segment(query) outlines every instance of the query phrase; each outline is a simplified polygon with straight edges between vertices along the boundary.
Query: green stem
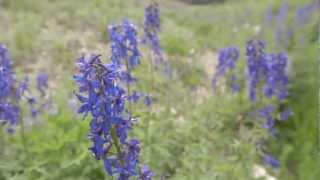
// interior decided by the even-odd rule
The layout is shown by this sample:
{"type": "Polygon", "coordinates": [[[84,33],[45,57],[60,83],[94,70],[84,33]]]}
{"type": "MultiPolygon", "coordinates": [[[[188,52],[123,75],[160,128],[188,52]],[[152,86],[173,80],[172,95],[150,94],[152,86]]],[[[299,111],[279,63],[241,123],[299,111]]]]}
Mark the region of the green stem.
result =
{"type": "Polygon", "coordinates": [[[154,84],[154,65],[155,67],[154,63],[155,65],[154,60],[152,54],[152,52],[149,53],[150,60],[149,67],[150,65],[149,69],[150,67],[151,82],[151,89],[153,92],[154,84]]]}
{"type": "MultiPolygon", "coordinates": [[[[127,93],[128,97],[132,96],[131,95],[130,82],[127,81],[126,83],[127,93]]],[[[128,61],[126,58],[125,62],[126,68],[128,74],[131,75],[130,72],[131,74],[128,61]]],[[[131,101],[127,102],[129,103],[128,106],[128,110],[130,114],[132,111],[132,105],[131,101]]]]}
{"type": "MultiPolygon", "coordinates": [[[[0,129],[0,137],[1,135],[0,140],[0,147],[3,148],[5,147],[5,141],[3,129],[0,129]]],[[[4,151],[4,149],[0,149],[0,154],[2,155],[4,151]]]]}
{"type": "Polygon", "coordinates": [[[21,114],[20,123],[20,129],[21,127],[20,132],[20,134],[23,146],[25,152],[28,153],[27,140],[25,136],[25,129],[23,117],[21,114]]]}
{"type": "MultiPolygon", "coordinates": [[[[154,89],[154,60],[152,54],[152,52],[149,52],[149,59],[150,57],[149,67],[151,78],[151,91],[155,90],[154,89]]],[[[146,125],[145,132],[146,140],[146,144],[149,144],[149,131],[150,123],[150,119],[148,119],[150,118],[146,119],[146,125]]],[[[152,114],[152,105],[149,110],[150,114],[152,114]]]]}
{"type": "Polygon", "coordinates": [[[111,136],[113,141],[116,148],[116,150],[120,159],[121,164],[124,165],[124,162],[122,158],[121,159],[121,155],[122,153],[121,148],[118,137],[117,136],[116,130],[115,127],[116,126],[112,127],[111,132],[111,136]]]}

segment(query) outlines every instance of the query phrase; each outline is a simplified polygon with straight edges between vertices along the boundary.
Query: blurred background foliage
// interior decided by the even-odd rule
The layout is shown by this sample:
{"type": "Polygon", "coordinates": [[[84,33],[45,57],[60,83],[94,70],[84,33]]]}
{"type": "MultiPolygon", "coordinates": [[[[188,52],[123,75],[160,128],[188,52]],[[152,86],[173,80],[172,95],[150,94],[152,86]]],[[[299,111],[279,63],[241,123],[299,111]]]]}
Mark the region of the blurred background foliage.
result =
{"type": "MultiPolygon", "coordinates": [[[[268,0],[182,0],[178,1],[164,0],[159,2],[162,15],[161,43],[166,53],[167,62],[170,67],[170,73],[155,72],[156,88],[151,88],[151,78],[145,75],[148,71],[148,56],[143,56],[142,66],[135,72],[139,80],[137,88],[146,92],[152,92],[156,99],[155,105],[149,110],[141,104],[135,105],[135,115],[139,117],[138,126],[133,133],[141,139],[143,146],[142,161],[148,163],[157,174],[156,179],[210,179],[243,180],[254,179],[254,166],[258,165],[279,179],[298,180],[317,180],[320,176],[320,169],[317,121],[318,117],[318,95],[319,25],[319,7],[303,27],[295,22],[296,8],[314,2],[310,0],[289,0],[288,18],[280,22],[286,29],[293,28],[293,35],[286,39],[289,43],[276,41],[277,22],[267,23],[265,17],[269,8],[276,15],[284,1],[268,0]],[[291,119],[278,125],[280,133],[278,138],[268,137],[268,151],[280,158],[282,167],[278,170],[273,170],[263,164],[256,150],[257,146],[253,143],[257,134],[265,133],[259,128],[243,125],[243,122],[253,122],[256,117],[248,117],[243,120],[242,114],[253,109],[245,92],[235,96],[227,90],[213,95],[210,85],[211,77],[215,68],[218,50],[226,46],[233,45],[240,47],[242,56],[239,66],[245,67],[245,41],[254,38],[261,38],[266,40],[270,51],[286,51],[289,55],[291,62],[289,70],[291,80],[289,102],[295,113],[291,119]]],[[[78,116],[75,111],[77,105],[72,93],[75,87],[72,81],[75,59],[83,53],[102,53],[106,63],[109,59],[108,34],[106,30],[108,24],[116,23],[127,17],[133,20],[142,28],[144,8],[150,2],[143,0],[93,0],[89,1],[85,0],[0,0],[0,41],[9,47],[18,71],[31,72],[47,71],[50,75],[50,86],[58,112],[48,113],[42,117],[41,123],[28,127],[27,136],[28,152],[24,150],[18,134],[7,134],[1,131],[0,158],[0,180],[71,179],[84,180],[109,179],[102,167],[88,152],[89,143],[87,138],[89,120],[78,116]]],[[[238,74],[244,78],[243,70],[238,74]]]]}

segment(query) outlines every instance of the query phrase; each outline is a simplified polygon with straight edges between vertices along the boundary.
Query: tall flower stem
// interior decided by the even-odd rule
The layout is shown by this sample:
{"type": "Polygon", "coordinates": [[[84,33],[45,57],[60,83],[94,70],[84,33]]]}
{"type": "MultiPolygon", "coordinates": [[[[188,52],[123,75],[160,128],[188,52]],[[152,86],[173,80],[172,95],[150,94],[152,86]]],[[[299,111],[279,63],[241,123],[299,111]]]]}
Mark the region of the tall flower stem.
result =
{"type": "MultiPolygon", "coordinates": [[[[130,80],[127,80],[126,84],[127,92],[127,96],[130,97],[131,95],[130,81],[129,83],[130,80]]],[[[127,58],[125,61],[126,70],[129,75],[131,75],[131,73],[128,60],[127,58]]],[[[132,105],[131,101],[128,101],[128,110],[130,114],[132,111],[132,105]]]]}
{"type": "Polygon", "coordinates": [[[154,68],[155,65],[153,57],[154,57],[151,51],[149,51],[149,55],[150,61],[149,66],[150,70],[151,82],[151,88],[152,92],[154,88],[154,70],[155,66],[154,68]]]}
{"type": "Polygon", "coordinates": [[[2,148],[4,148],[5,142],[4,134],[3,129],[0,129],[0,145],[1,149],[0,150],[0,154],[2,155],[4,151],[2,148]]]}
{"type": "MultiPolygon", "coordinates": [[[[154,61],[152,52],[149,51],[149,56],[150,60],[149,67],[151,79],[151,90],[153,93],[154,87],[154,61]]],[[[146,137],[146,144],[149,144],[149,132],[150,122],[150,118],[147,118],[146,121],[145,135],[146,137]]],[[[150,115],[152,115],[152,106],[148,107],[149,109],[150,115]]]]}
{"type": "Polygon", "coordinates": [[[25,126],[23,117],[21,114],[20,121],[20,134],[23,147],[25,152],[28,153],[27,140],[25,136],[25,126]]]}
{"type": "Polygon", "coordinates": [[[111,136],[117,152],[118,156],[120,159],[121,164],[124,165],[124,163],[125,163],[121,157],[122,153],[121,148],[119,141],[118,137],[117,139],[117,134],[115,126],[113,126],[111,130],[111,136]]]}

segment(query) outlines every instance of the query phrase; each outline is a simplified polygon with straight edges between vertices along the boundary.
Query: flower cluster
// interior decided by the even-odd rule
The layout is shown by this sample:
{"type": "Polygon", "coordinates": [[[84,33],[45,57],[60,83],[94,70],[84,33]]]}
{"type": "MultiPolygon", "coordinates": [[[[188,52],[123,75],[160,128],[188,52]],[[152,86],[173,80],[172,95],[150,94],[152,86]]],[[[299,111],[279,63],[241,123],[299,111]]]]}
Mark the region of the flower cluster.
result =
{"type": "Polygon", "coordinates": [[[281,53],[277,54],[272,54],[267,56],[266,60],[267,68],[267,72],[266,77],[267,75],[266,84],[264,90],[265,96],[269,98],[270,98],[275,95],[277,96],[280,101],[285,100],[288,96],[289,92],[288,94],[287,86],[289,82],[288,78],[286,74],[286,70],[288,58],[286,54],[284,53],[281,53]]]}
{"type": "Polygon", "coordinates": [[[231,87],[234,92],[238,92],[240,89],[239,85],[237,84],[237,80],[236,76],[232,73],[232,71],[235,67],[238,59],[239,57],[239,52],[238,48],[234,47],[226,47],[228,48],[224,48],[219,51],[218,63],[216,67],[216,72],[213,77],[212,81],[212,85],[213,89],[216,89],[217,85],[217,82],[219,78],[228,74],[229,76],[230,74],[231,87]]]}
{"type": "Polygon", "coordinates": [[[259,110],[259,113],[262,118],[266,119],[266,121],[264,125],[264,129],[265,128],[272,132],[273,133],[275,133],[275,128],[274,130],[275,122],[276,122],[274,118],[274,114],[276,110],[276,107],[273,105],[268,105],[259,110]]]}
{"type": "Polygon", "coordinates": [[[92,116],[89,137],[93,144],[90,149],[97,160],[103,160],[105,169],[110,176],[117,176],[119,180],[126,180],[133,176],[143,179],[151,179],[153,175],[146,171],[148,168],[141,172],[138,171],[140,148],[140,141],[136,139],[129,139],[128,134],[132,128],[134,119],[131,114],[130,103],[138,101],[143,94],[136,91],[130,92],[130,84],[136,81],[131,72],[136,66],[140,64],[140,54],[137,42],[137,32],[135,26],[126,19],[121,25],[110,26],[109,29],[111,44],[111,64],[103,64],[100,55],[93,55],[89,57],[82,56],[78,61],[77,65],[79,69],[79,73],[74,78],[79,87],[79,91],[76,95],[82,105],[78,112],[87,115],[89,112],[92,116]],[[123,81],[126,85],[126,91],[123,87],[123,81]],[[125,105],[129,102],[129,108],[125,105]]]}
{"type": "MultiPolygon", "coordinates": [[[[292,108],[287,107],[283,108],[281,104],[278,108],[275,101],[279,101],[283,103],[287,98],[289,94],[288,89],[289,78],[288,78],[286,70],[288,61],[288,57],[285,53],[271,54],[265,53],[266,43],[260,40],[252,40],[247,43],[247,65],[248,73],[249,95],[251,100],[255,102],[263,102],[261,99],[265,97],[271,101],[271,102],[266,105],[258,111],[261,118],[265,119],[264,128],[268,129],[274,136],[276,132],[275,126],[278,119],[283,121],[289,119],[293,114],[292,108]],[[277,118],[277,112],[281,114],[277,118]]],[[[269,155],[265,155],[264,160],[265,162],[275,168],[277,168],[280,166],[280,162],[273,157],[269,155]]]]}
{"type": "Polygon", "coordinates": [[[37,80],[37,88],[38,90],[41,94],[41,96],[45,96],[46,95],[46,91],[48,88],[48,81],[49,77],[47,73],[43,72],[39,74],[38,73],[37,80]]]}
{"type": "MultiPolygon", "coordinates": [[[[40,108],[35,106],[37,105],[35,97],[32,96],[29,87],[29,80],[26,76],[22,81],[18,81],[14,72],[13,67],[12,61],[8,50],[4,44],[0,44],[0,120],[9,125],[8,130],[12,131],[19,122],[21,118],[21,114],[20,101],[23,100],[29,105],[31,114],[34,117],[39,114],[40,108]]],[[[38,78],[38,86],[40,93],[45,93],[47,86],[48,76],[45,78],[38,78]]]]}
{"type": "Polygon", "coordinates": [[[112,56],[111,57],[112,62],[116,65],[119,66],[125,65],[127,69],[128,73],[128,74],[127,75],[123,75],[127,81],[132,81],[132,78],[130,73],[129,72],[133,69],[138,65],[140,64],[140,56],[141,56],[140,52],[138,48],[137,33],[136,27],[130,21],[126,20],[125,19],[121,25],[115,25],[109,26],[109,30],[111,45],[112,56]]]}
{"type": "Polygon", "coordinates": [[[79,113],[87,114],[89,113],[93,116],[89,127],[91,127],[89,136],[94,145],[90,149],[95,156],[97,160],[103,160],[104,162],[105,170],[111,175],[118,174],[119,179],[128,179],[129,177],[138,175],[137,166],[139,162],[140,142],[135,139],[128,140],[127,136],[133,125],[131,115],[126,110],[125,106],[127,98],[125,94],[125,90],[121,87],[120,78],[120,73],[121,71],[117,65],[113,63],[107,65],[101,64],[100,55],[94,55],[88,58],[81,57],[78,61],[79,74],[74,77],[79,87],[79,93],[76,95],[82,104],[79,110],[79,113]]]}
{"type": "Polygon", "coordinates": [[[309,20],[313,13],[316,8],[316,4],[315,6],[312,2],[311,4],[309,4],[299,7],[297,7],[296,14],[296,21],[298,25],[302,26],[306,24],[309,20]]]}
{"type": "Polygon", "coordinates": [[[266,61],[267,55],[265,52],[265,47],[266,45],[264,41],[256,40],[252,40],[247,42],[247,48],[246,46],[247,52],[246,51],[247,59],[247,65],[248,75],[247,79],[248,79],[249,90],[249,94],[250,98],[252,101],[256,101],[258,92],[260,87],[259,87],[262,82],[266,80],[267,69],[267,65],[266,61]]]}
{"type": "Polygon", "coordinates": [[[280,166],[280,161],[274,157],[270,155],[266,154],[265,154],[263,158],[264,162],[274,168],[279,168],[280,166]]]}
{"type": "MultiPolygon", "coordinates": [[[[274,15],[273,8],[273,7],[268,8],[265,14],[265,22],[268,27],[274,23],[275,27],[274,32],[275,30],[275,36],[274,34],[276,45],[278,46],[282,46],[286,48],[290,47],[290,42],[293,41],[294,35],[294,31],[292,25],[290,25],[289,10],[290,10],[288,1],[284,0],[277,13],[275,14],[274,15]]],[[[312,2],[301,6],[297,6],[294,19],[295,20],[296,26],[301,27],[305,26],[310,20],[312,16],[317,10],[317,4],[316,2],[312,2]]],[[[303,34],[301,34],[301,39],[304,40],[303,34]]]]}
{"type": "Polygon", "coordinates": [[[0,44],[0,120],[4,121],[4,123],[9,124],[9,129],[7,130],[12,131],[15,125],[17,125],[20,119],[20,108],[17,104],[18,98],[17,93],[14,93],[16,81],[11,58],[8,49],[2,44],[0,44]]]}
{"type": "Polygon", "coordinates": [[[145,10],[144,29],[144,35],[143,40],[142,42],[150,46],[155,56],[156,54],[157,60],[162,61],[163,59],[163,54],[158,35],[158,33],[160,30],[160,15],[159,11],[158,4],[154,2],[155,3],[150,4],[145,10]]]}
{"type": "Polygon", "coordinates": [[[271,25],[273,21],[273,8],[271,7],[269,8],[268,8],[265,14],[265,17],[264,18],[267,25],[271,25]]]}
{"type": "Polygon", "coordinates": [[[288,15],[289,9],[289,3],[285,0],[282,2],[282,4],[277,15],[277,19],[278,23],[280,23],[286,21],[288,15]]]}
{"type": "Polygon", "coordinates": [[[257,99],[257,94],[263,95],[270,99],[275,96],[276,96],[279,101],[283,101],[289,96],[288,89],[288,85],[289,81],[286,70],[288,61],[288,57],[285,53],[271,54],[267,54],[265,51],[266,43],[260,40],[252,40],[247,42],[247,65],[248,73],[249,95],[251,100],[255,102],[257,99]]]}
{"type": "Polygon", "coordinates": [[[130,102],[137,102],[139,99],[144,98],[147,105],[151,105],[151,100],[150,102],[151,97],[142,93],[135,91],[131,91],[130,85],[138,80],[132,75],[132,71],[140,64],[140,60],[141,54],[138,47],[137,35],[137,31],[135,25],[129,21],[125,19],[122,24],[109,26],[110,39],[111,43],[111,52],[112,54],[111,59],[114,64],[120,69],[119,76],[120,80],[126,83],[127,87],[126,89],[128,98],[130,102]]]}
{"type": "Polygon", "coordinates": [[[128,101],[135,103],[137,103],[139,100],[143,99],[145,105],[149,107],[152,105],[154,100],[152,96],[149,94],[142,93],[137,91],[133,91],[132,95],[128,96],[128,101]]]}

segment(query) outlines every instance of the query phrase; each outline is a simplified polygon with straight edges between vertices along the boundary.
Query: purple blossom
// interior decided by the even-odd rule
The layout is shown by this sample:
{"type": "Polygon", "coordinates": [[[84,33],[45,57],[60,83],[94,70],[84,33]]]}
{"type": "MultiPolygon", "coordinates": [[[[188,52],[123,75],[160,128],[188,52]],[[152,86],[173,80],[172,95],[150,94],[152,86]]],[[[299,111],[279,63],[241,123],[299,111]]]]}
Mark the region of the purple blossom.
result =
{"type": "Polygon", "coordinates": [[[282,24],[286,22],[289,10],[289,2],[288,4],[287,0],[284,0],[278,12],[277,16],[277,20],[279,24],[282,24]]]}
{"type": "Polygon", "coordinates": [[[271,7],[269,7],[266,12],[265,17],[265,22],[268,24],[266,25],[271,25],[273,20],[273,8],[271,7]]]}
{"type": "Polygon", "coordinates": [[[114,64],[118,66],[124,65],[127,66],[127,71],[129,72],[133,69],[138,65],[140,64],[140,57],[141,55],[139,49],[138,50],[137,31],[135,25],[129,21],[125,19],[121,25],[113,25],[109,27],[109,31],[111,44],[111,50],[112,54],[111,59],[114,64]]]}
{"type": "Polygon", "coordinates": [[[142,96],[142,94],[136,91],[133,91],[132,95],[129,97],[128,96],[128,100],[133,102],[136,103],[139,101],[142,96]]]}
{"type": "Polygon", "coordinates": [[[265,52],[265,47],[266,45],[264,41],[258,40],[252,40],[247,42],[247,48],[246,46],[247,51],[246,56],[247,54],[247,65],[248,75],[249,93],[250,99],[255,102],[257,98],[257,93],[259,93],[260,89],[260,84],[266,80],[267,79],[267,75],[266,75],[268,70],[267,61],[267,55],[265,52]]]}
{"type": "Polygon", "coordinates": [[[135,77],[133,77],[132,73],[131,73],[127,71],[122,71],[119,75],[119,76],[121,80],[122,81],[130,84],[134,83],[138,81],[135,77]]]}
{"type": "Polygon", "coordinates": [[[235,68],[237,61],[239,57],[239,52],[238,48],[232,47],[226,47],[228,48],[224,48],[219,51],[218,63],[216,67],[216,72],[213,77],[212,81],[212,85],[213,89],[216,89],[218,79],[223,76],[227,75],[227,73],[231,74],[230,78],[232,90],[235,92],[238,91],[240,87],[239,86],[236,81],[236,77],[233,73],[232,75],[232,70],[235,68]]]}
{"type": "Polygon", "coordinates": [[[265,128],[271,131],[272,132],[274,132],[275,120],[273,116],[276,108],[274,105],[268,105],[263,108],[259,110],[260,117],[261,117],[265,119],[264,128],[265,128]]]}
{"type": "Polygon", "coordinates": [[[148,166],[149,165],[144,165],[141,169],[139,180],[150,180],[155,176],[154,172],[152,172],[148,166]]]}
{"type": "Polygon", "coordinates": [[[314,4],[308,4],[304,6],[297,7],[296,14],[296,18],[295,18],[298,25],[303,26],[308,23],[316,7],[314,4]]]}
{"type": "Polygon", "coordinates": [[[8,130],[11,132],[14,128],[14,126],[18,124],[21,118],[21,102],[25,102],[29,105],[31,114],[33,117],[39,114],[40,109],[37,105],[35,98],[31,94],[29,85],[29,81],[28,77],[26,77],[20,81],[16,80],[15,73],[14,73],[12,61],[8,50],[4,45],[0,43],[0,120],[5,123],[9,124],[8,130]]]}
{"type": "Polygon", "coordinates": [[[269,165],[274,168],[276,168],[276,169],[280,167],[280,161],[274,157],[270,155],[266,154],[265,154],[263,158],[264,162],[265,163],[269,165]]]}
{"type": "Polygon", "coordinates": [[[35,98],[33,97],[27,97],[27,101],[29,105],[30,109],[30,110],[32,117],[36,117],[39,113],[39,109],[36,108],[36,103],[37,103],[35,98]]]}
{"type": "MultiPolygon", "coordinates": [[[[288,56],[284,53],[272,54],[268,54],[264,51],[265,47],[265,42],[257,40],[252,40],[247,43],[247,61],[249,92],[250,98],[253,102],[257,100],[257,94],[261,94],[259,101],[262,101],[263,96],[271,100],[274,96],[279,101],[284,101],[289,96],[288,87],[289,79],[286,71],[288,60],[288,56]]],[[[260,116],[265,119],[264,127],[274,133],[275,132],[274,127],[276,122],[274,118],[276,112],[276,108],[274,104],[270,104],[260,110],[259,109],[260,116]]],[[[289,111],[281,114],[281,119],[288,119],[288,117],[291,113],[289,111]]]]}
{"type": "Polygon", "coordinates": [[[286,54],[284,53],[281,53],[277,54],[272,54],[270,55],[266,58],[267,62],[267,76],[266,83],[264,87],[264,92],[266,97],[270,98],[273,96],[277,96],[280,101],[284,100],[288,97],[289,93],[288,94],[287,86],[289,82],[288,76],[286,74],[286,70],[288,58],[286,54]]]}
{"type": "Polygon", "coordinates": [[[3,121],[4,119],[4,123],[9,125],[8,130],[11,131],[13,130],[14,126],[16,126],[19,122],[21,116],[20,111],[20,110],[19,106],[14,105],[9,103],[4,102],[0,102],[0,123],[2,119],[3,121]]]}
{"type": "Polygon", "coordinates": [[[5,45],[4,45],[0,43],[0,99],[8,99],[6,98],[13,96],[12,91],[16,82],[15,78],[15,74],[13,70],[12,63],[12,61],[8,50],[5,45]]]}
{"type": "Polygon", "coordinates": [[[232,75],[230,79],[231,79],[231,88],[233,93],[239,92],[240,90],[240,86],[237,82],[237,77],[234,75],[232,75]]]}
{"type": "Polygon", "coordinates": [[[3,44],[0,44],[0,120],[9,125],[8,130],[8,131],[12,131],[15,125],[17,125],[20,119],[20,107],[16,103],[20,100],[19,99],[15,90],[15,82],[16,84],[15,76],[12,65],[12,61],[8,50],[3,44]]]}
{"type": "Polygon", "coordinates": [[[287,98],[288,94],[287,86],[289,81],[286,71],[288,58],[285,53],[273,54],[268,54],[264,51],[265,47],[265,42],[257,40],[258,41],[254,40],[247,43],[247,64],[248,72],[249,90],[249,94],[252,101],[256,101],[256,94],[261,93],[262,89],[266,97],[271,98],[275,95],[281,101],[287,98]]]}
{"type": "Polygon", "coordinates": [[[150,95],[146,95],[144,99],[144,102],[146,106],[150,107],[153,103],[153,97],[150,95]]]}
{"type": "Polygon", "coordinates": [[[47,73],[41,72],[43,73],[38,74],[37,79],[37,88],[43,97],[44,95],[45,97],[45,92],[48,87],[48,81],[49,77],[47,73]]]}
{"type": "Polygon", "coordinates": [[[294,113],[292,109],[290,108],[285,108],[281,113],[280,117],[281,115],[281,120],[285,121],[289,119],[290,117],[294,115],[294,113]]]}
{"type": "Polygon", "coordinates": [[[130,99],[126,95],[124,90],[121,85],[121,75],[122,71],[117,63],[112,60],[112,63],[107,65],[103,64],[100,59],[101,55],[93,55],[88,58],[82,56],[78,61],[79,72],[74,78],[79,87],[79,92],[75,94],[82,105],[78,112],[84,114],[84,115],[91,114],[92,118],[90,125],[90,130],[89,137],[92,142],[90,149],[97,160],[103,160],[105,169],[108,174],[112,176],[118,176],[119,180],[129,179],[130,177],[138,175],[138,168],[140,148],[140,142],[135,139],[128,140],[128,134],[131,130],[133,125],[131,116],[126,109],[126,101],[130,99]]]}
{"type": "Polygon", "coordinates": [[[142,42],[150,46],[152,50],[152,51],[156,56],[158,61],[163,61],[163,51],[161,47],[160,42],[158,35],[158,34],[160,30],[160,14],[158,4],[154,2],[155,3],[150,4],[145,10],[144,29],[144,36],[142,42]]]}
{"type": "Polygon", "coordinates": [[[29,91],[29,79],[30,78],[26,77],[21,81],[20,80],[17,93],[17,97],[20,98],[28,91],[29,91]]]}

